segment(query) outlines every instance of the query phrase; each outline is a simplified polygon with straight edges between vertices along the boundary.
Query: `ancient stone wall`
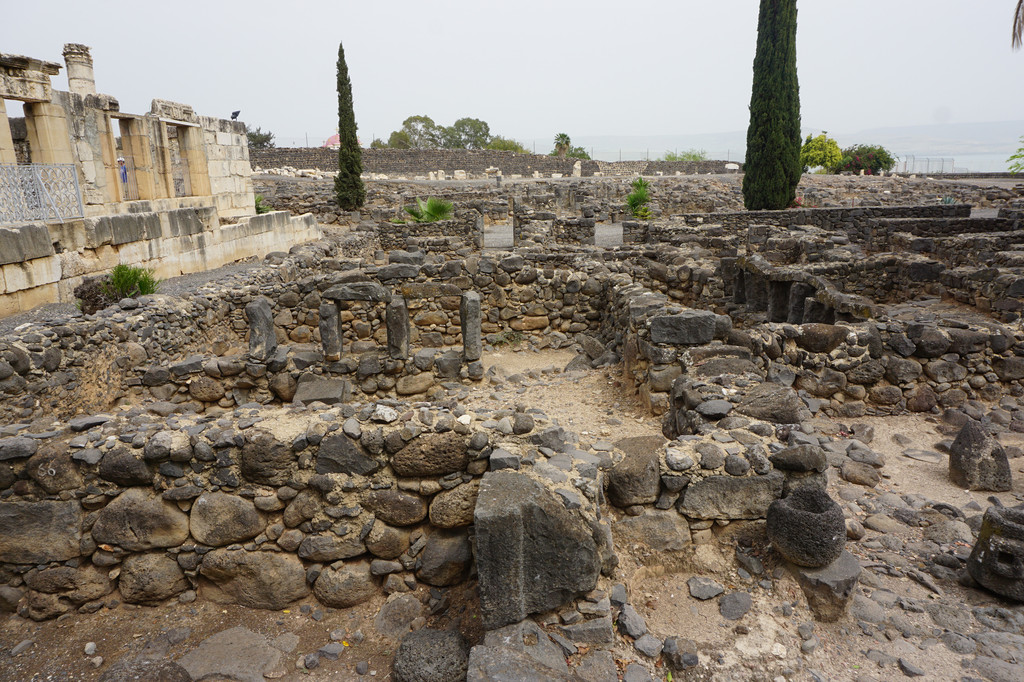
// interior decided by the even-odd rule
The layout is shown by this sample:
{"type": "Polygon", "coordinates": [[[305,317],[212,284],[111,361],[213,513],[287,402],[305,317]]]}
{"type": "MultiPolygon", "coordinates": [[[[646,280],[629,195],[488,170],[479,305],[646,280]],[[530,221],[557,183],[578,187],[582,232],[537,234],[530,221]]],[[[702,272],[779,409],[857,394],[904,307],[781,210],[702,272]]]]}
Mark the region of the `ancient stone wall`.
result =
{"type": "Polygon", "coordinates": [[[153,269],[159,279],[208,270],[239,259],[285,249],[290,245],[320,238],[320,229],[311,215],[292,217],[283,211],[241,218],[234,222],[221,222],[210,197],[195,197],[190,208],[166,208],[160,201],[135,203],[136,208],[149,210],[87,218],[48,225],[34,224],[0,229],[0,244],[4,245],[0,259],[0,317],[52,302],[74,300],[73,290],[86,277],[101,274],[122,263],[153,269]]]}

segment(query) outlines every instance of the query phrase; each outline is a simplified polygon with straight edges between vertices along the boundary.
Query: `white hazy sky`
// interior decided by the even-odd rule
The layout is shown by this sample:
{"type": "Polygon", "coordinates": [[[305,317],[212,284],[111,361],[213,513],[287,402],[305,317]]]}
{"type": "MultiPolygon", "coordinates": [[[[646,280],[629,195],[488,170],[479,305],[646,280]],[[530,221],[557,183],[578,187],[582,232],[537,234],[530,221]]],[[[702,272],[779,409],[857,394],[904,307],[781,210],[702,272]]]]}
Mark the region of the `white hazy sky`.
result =
{"type": "MultiPolygon", "coordinates": [[[[153,3],[74,0],[6,0],[0,27],[0,51],[60,62],[65,41],[91,45],[98,90],[118,97],[123,111],[145,114],[153,97],[190,103],[198,113],[225,117],[240,108],[242,121],[276,132],[280,143],[294,143],[308,134],[311,145],[320,143],[336,129],[335,65],[339,40],[344,42],[361,141],[386,136],[411,114],[426,114],[442,125],[465,115],[486,120],[494,133],[548,145],[555,132],[574,136],[682,135],[743,130],[747,125],[758,8],[756,0],[685,1],[681,0],[510,0],[275,2],[252,0],[153,3]]],[[[1015,0],[799,0],[797,49],[803,124],[833,130],[1024,119],[1024,51],[1010,51],[1010,28],[1015,0]]],[[[54,82],[65,90],[64,71],[54,82]]]]}

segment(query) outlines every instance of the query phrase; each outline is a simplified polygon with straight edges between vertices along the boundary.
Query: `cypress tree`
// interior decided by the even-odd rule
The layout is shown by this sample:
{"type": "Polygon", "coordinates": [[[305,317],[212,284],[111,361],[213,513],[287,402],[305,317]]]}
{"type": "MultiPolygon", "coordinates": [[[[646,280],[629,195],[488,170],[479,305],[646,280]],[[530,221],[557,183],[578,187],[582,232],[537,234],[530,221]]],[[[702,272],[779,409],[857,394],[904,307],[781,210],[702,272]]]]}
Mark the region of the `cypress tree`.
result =
{"type": "Polygon", "coordinates": [[[760,0],[757,47],[753,67],[753,81],[742,190],[747,210],[783,209],[792,204],[802,171],[800,160],[801,137],[800,132],[799,90],[796,66],[796,0],[760,0]]]}
{"type": "Polygon", "coordinates": [[[339,43],[337,70],[338,113],[339,119],[338,129],[339,141],[338,175],[335,179],[335,190],[339,207],[343,210],[349,211],[357,209],[365,203],[365,190],[361,177],[362,169],[361,152],[356,133],[357,128],[354,115],[352,91],[343,49],[343,45],[339,43]]]}

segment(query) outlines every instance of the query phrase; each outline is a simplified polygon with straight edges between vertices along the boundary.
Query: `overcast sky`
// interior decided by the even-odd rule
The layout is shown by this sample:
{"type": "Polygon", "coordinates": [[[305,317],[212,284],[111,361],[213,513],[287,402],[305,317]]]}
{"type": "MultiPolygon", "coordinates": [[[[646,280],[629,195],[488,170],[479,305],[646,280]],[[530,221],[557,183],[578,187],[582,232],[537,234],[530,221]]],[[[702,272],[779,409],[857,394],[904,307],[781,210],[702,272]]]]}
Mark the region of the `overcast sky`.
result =
{"type": "MultiPolygon", "coordinates": [[[[98,91],[118,97],[123,112],[146,113],[153,97],[190,103],[199,114],[227,117],[240,108],[242,121],[275,132],[281,145],[305,139],[318,145],[337,127],[335,66],[339,41],[344,42],[361,141],[387,137],[408,115],[425,114],[444,125],[466,115],[488,121],[492,132],[547,146],[556,132],[568,132],[572,137],[699,134],[744,130],[747,124],[758,7],[756,0],[683,1],[679,0],[540,0],[264,2],[260,1],[90,2],[86,0],[13,0],[5,3],[0,31],[0,51],[61,62],[65,41],[91,45],[98,91]]],[[[1024,51],[1010,51],[1010,27],[1015,0],[799,0],[797,50],[803,125],[833,131],[855,131],[877,127],[1024,120],[1024,51]]],[[[63,69],[54,84],[67,89],[63,69]]]]}

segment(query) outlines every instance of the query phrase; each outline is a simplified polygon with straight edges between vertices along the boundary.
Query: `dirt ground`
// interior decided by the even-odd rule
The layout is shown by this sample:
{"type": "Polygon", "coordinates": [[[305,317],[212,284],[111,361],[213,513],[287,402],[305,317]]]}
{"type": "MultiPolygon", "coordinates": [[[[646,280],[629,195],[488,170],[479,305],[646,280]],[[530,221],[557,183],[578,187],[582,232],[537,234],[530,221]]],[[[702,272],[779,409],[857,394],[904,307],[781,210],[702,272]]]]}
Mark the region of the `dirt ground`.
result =
{"type": "MultiPolygon", "coordinates": [[[[715,540],[697,545],[687,564],[664,567],[619,548],[620,566],[614,580],[602,579],[602,590],[621,580],[626,585],[632,602],[658,637],[676,635],[696,641],[702,660],[714,662],[675,676],[675,680],[742,680],[813,679],[812,670],[826,680],[902,679],[899,668],[876,668],[864,655],[869,648],[909,659],[928,670],[923,680],[959,680],[964,674],[959,657],[933,638],[924,649],[891,632],[867,637],[849,617],[832,624],[815,623],[818,649],[802,656],[797,627],[813,620],[797,583],[765,552],[762,557],[771,580],[739,573],[733,554],[737,537],[762,534],[756,522],[738,522],[713,528],[715,540]],[[712,577],[728,589],[743,588],[753,595],[753,609],[739,621],[723,621],[716,600],[701,602],[689,596],[686,580],[693,575],[712,577]]],[[[200,601],[143,607],[122,604],[91,614],[73,614],[39,624],[13,615],[0,619],[0,681],[95,680],[116,660],[145,653],[176,660],[211,635],[239,624],[272,639],[283,633],[295,633],[300,641],[268,678],[288,680],[390,680],[390,661],[398,642],[377,634],[372,622],[385,598],[342,610],[322,607],[311,597],[285,611],[261,611],[200,601]],[[333,640],[347,644],[338,661],[323,660],[317,669],[301,669],[301,658],[333,640]],[[33,645],[13,658],[8,651],[22,640],[33,640],[33,645]],[[365,677],[355,671],[360,661],[368,664],[365,677]],[[97,646],[92,657],[83,652],[90,641],[97,646]]],[[[647,415],[632,390],[625,389],[619,367],[564,373],[560,370],[575,356],[573,352],[505,349],[485,355],[488,380],[473,388],[463,404],[479,413],[516,406],[542,408],[546,416],[578,434],[582,441],[660,434],[660,418],[647,415]]],[[[860,418],[876,430],[871,447],[886,457],[883,482],[869,496],[891,492],[922,496],[962,507],[973,500],[985,508],[987,494],[962,491],[948,482],[945,463],[921,462],[902,455],[907,447],[934,450],[938,442],[946,438],[934,416],[860,418]]],[[[944,581],[939,595],[915,581],[865,570],[860,589],[886,589],[898,596],[929,602],[942,601],[956,609],[997,602],[991,595],[944,581]]],[[[456,625],[471,641],[481,636],[473,582],[448,591],[448,609],[426,619],[430,626],[456,625]]],[[[613,653],[621,663],[642,658],[621,635],[613,653]]],[[[1011,460],[1015,494],[1024,493],[1024,457],[1011,460]]],[[[934,627],[927,613],[905,613],[910,624],[926,631],[934,627]]],[[[922,529],[906,527],[898,532],[909,544],[919,539],[922,529]]],[[[873,559],[855,542],[846,547],[868,565],[873,559]]],[[[837,500],[850,484],[832,480],[829,490],[837,500]]],[[[646,667],[657,680],[669,679],[666,671],[647,662],[646,667]]],[[[1006,505],[1017,503],[1011,492],[998,495],[1006,505]]],[[[422,586],[414,593],[426,603],[429,588],[422,586]]]]}

